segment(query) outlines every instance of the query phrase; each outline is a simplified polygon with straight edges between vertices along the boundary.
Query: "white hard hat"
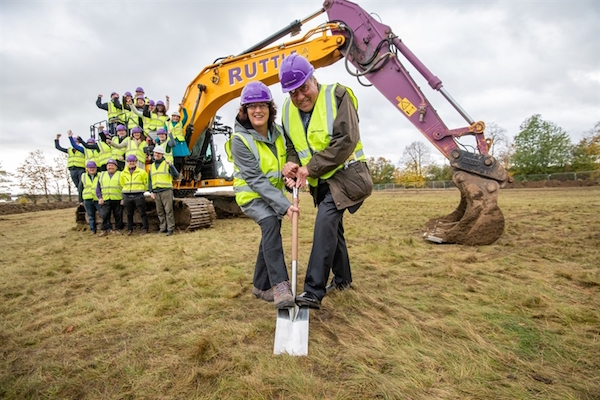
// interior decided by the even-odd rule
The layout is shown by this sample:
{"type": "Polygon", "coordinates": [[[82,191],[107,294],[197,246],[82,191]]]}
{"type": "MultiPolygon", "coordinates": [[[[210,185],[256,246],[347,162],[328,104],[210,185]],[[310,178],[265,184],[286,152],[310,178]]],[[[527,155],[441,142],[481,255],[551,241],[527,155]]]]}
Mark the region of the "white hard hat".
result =
{"type": "Polygon", "coordinates": [[[162,146],[158,145],[154,147],[153,152],[164,154],[165,152],[164,148],[162,146]]]}
{"type": "Polygon", "coordinates": [[[172,116],[180,116],[180,113],[178,111],[174,111],[172,114],[172,116]]]}

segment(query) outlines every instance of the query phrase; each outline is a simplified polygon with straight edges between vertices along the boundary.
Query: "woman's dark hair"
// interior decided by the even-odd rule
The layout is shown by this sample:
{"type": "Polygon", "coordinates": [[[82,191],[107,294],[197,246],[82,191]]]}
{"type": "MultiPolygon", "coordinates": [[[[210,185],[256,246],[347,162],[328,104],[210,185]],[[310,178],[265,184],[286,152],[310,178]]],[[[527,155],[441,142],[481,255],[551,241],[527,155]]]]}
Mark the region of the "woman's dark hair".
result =
{"type": "MultiPolygon", "coordinates": [[[[244,106],[240,106],[238,113],[238,120],[245,126],[249,125],[251,128],[251,125],[248,116],[247,109],[247,105],[242,105],[244,106]]],[[[268,102],[269,106],[269,114],[268,127],[270,128],[272,124],[275,120],[277,112],[276,106],[275,106],[274,102],[268,102]]]]}

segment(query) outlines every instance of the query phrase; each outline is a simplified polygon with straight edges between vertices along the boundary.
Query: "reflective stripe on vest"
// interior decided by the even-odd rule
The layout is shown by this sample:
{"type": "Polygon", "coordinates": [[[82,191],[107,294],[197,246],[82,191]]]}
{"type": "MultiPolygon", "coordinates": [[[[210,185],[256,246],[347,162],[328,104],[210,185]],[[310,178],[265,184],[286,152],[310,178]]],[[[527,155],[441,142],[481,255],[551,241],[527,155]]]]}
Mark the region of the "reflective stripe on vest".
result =
{"type": "Polygon", "coordinates": [[[145,141],[141,141],[139,145],[138,145],[133,137],[130,137],[127,145],[126,152],[126,156],[128,156],[132,154],[135,155],[139,162],[144,163],[145,163],[146,158],[146,154],[144,152],[144,148],[146,147],[146,143],[145,141]]]}
{"type": "MultiPolygon", "coordinates": [[[[236,132],[231,136],[238,136],[258,161],[262,172],[270,181],[272,185],[283,192],[284,184],[282,173],[282,168],[286,161],[286,155],[285,144],[281,132],[275,140],[275,145],[276,155],[272,152],[267,143],[253,140],[252,134],[236,132]]],[[[234,174],[233,189],[235,194],[236,202],[240,205],[244,205],[261,196],[251,189],[241,175],[240,171],[234,162],[234,174]]]]}
{"type": "Polygon", "coordinates": [[[121,173],[122,193],[134,193],[145,192],[148,188],[147,179],[144,179],[144,175],[146,174],[145,170],[136,167],[132,174],[127,167],[121,173]]]}
{"type": "Polygon", "coordinates": [[[148,130],[155,131],[164,126],[164,122],[160,119],[156,113],[151,113],[151,117],[150,118],[144,117],[146,118],[144,121],[144,125],[148,127],[148,130]]]}
{"type": "Polygon", "coordinates": [[[174,139],[181,142],[185,142],[185,137],[183,131],[183,126],[180,120],[176,125],[172,126],[171,132],[172,132],[174,139]]]}
{"type": "Polygon", "coordinates": [[[98,142],[99,152],[96,157],[97,159],[98,167],[104,166],[111,157],[112,155],[112,148],[107,144],[103,142],[98,142]]]}
{"type": "Polygon", "coordinates": [[[82,196],[83,200],[92,200],[97,201],[98,199],[96,192],[96,188],[99,180],[99,176],[97,173],[92,180],[88,173],[82,174],[82,183],[83,187],[82,196]]]}
{"type": "Polygon", "coordinates": [[[122,190],[120,182],[120,171],[116,171],[111,178],[107,171],[105,171],[100,173],[100,176],[98,182],[100,186],[103,200],[122,200],[122,190]]]}
{"type": "MultiPolygon", "coordinates": [[[[313,154],[323,150],[328,147],[333,135],[333,127],[334,121],[337,115],[337,106],[335,94],[336,84],[332,85],[322,85],[313,110],[307,130],[305,130],[301,119],[299,110],[294,106],[289,97],[285,101],[282,112],[282,122],[292,141],[295,149],[300,159],[301,165],[306,166],[311,159],[313,154]]],[[[347,161],[356,160],[366,160],[363,150],[363,146],[360,140],[347,161]]],[[[319,177],[321,179],[327,179],[334,175],[337,170],[343,168],[344,164],[342,163],[333,170],[319,177]]],[[[347,92],[355,108],[357,108],[357,100],[351,89],[346,87],[347,92]]],[[[318,179],[309,177],[307,180],[311,186],[316,187],[318,184],[318,179]]]]}
{"type": "Polygon", "coordinates": [[[86,158],[84,154],[71,148],[70,147],[67,151],[67,167],[70,168],[72,167],[85,168],[86,162],[86,158]]]}
{"type": "Polygon", "coordinates": [[[173,188],[172,178],[169,172],[169,168],[168,163],[164,161],[159,164],[158,170],[156,167],[156,163],[152,163],[150,170],[150,175],[152,183],[152,189],[156,189],[160,188],[162,189],[173,188]]]}
{"type": "Polygon", "coordinates": [[[98,166],[98,153],[96,150],[90,149],[84,147],[85,159],[86,164],[90,161],[94,161],[98,166]]]}
{"type": "MultiPolygon", "coordinates": [[[[139,116],[134,113],[130,110],[125,110],[125,114],[127,119],[128,129],[130,130],[137,126],[140,126],[139,121],[139,116]]],[[[131,107],[135,107],[132,104],[131,107]]]]}
{"type": "Polygon", "coordinates": [[[120,109],[116,108],[113,102],[114,101],[109,101],[108,104],[108,120],[110,121],[111,119],[119,117],[122,111],[120,109]]]}
{"type": "MultiPolygon", "coordinates": [[[[124,160],[124,156],[127,150],[126,148],[122,148],[112,147],[112,155],[115,160],[124,160]]],[[[118,144],[122,143],[124,141],[129,137],[125,136],[121,140],[117,135],[112,141],[113,143],[118,144]]]]}

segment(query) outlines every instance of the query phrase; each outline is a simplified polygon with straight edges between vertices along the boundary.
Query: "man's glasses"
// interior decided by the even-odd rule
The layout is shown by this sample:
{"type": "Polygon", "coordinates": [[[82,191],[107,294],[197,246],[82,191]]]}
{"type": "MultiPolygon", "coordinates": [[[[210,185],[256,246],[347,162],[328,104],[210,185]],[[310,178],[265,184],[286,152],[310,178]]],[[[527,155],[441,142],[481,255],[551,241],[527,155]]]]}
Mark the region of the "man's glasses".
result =
{"type": "Polygon", "coordinates": [[[291,97],[297,97],[299,93],[306,94],[310,88],[308,82],[306,83],[305,83],[298,88],[291,91],[289,93],[291,97]]]}

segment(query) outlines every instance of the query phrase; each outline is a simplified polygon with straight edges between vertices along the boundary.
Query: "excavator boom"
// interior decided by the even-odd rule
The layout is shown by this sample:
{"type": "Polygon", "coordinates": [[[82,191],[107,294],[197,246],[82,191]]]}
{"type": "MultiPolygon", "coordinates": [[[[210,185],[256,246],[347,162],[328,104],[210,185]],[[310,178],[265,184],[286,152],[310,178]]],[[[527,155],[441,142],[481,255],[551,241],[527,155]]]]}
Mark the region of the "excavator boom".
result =
{"type": "Polygon", "coordinates": [[[325,67],[343,59],[349,74],[367,80],[389,100],[449,161],[454,170],[453,180],[461,193],[460,207],[447,216],[429,220],[424,238],[439,243],[457,243],[475,245],[492,243],[503,233],[505,219],[497,205],[498,189],[510,180],[508,173],[488,152],[490,142],[484,136],[485,123],[474,121],[443,87],[441,80],[432,74],[389,27],[375,20],[358,5],[346,0],[325,0],[323,7],[303,21],[297,21],[237,56],[225,57],[204,68],[188,86],[181,102],[192,116],[185,137],[192,154],[184,172],[184,179],[176,184],[176,190],[192,192],[207,184],[201,173],[206,151],[211,145],[216,112],[227,102],[238,97],[247,82],[259,80],[268,85],[277,83],[280,60],[293,53],[303,54],[316,68],[325,67]],[[468,125],[449,130],[401,62],[399,56],[403,56],[426,80],[431,88],[440,92],[466,121],[468,125]],[[295,34],[303,23],[324,12],[328,13],[329,22],[312,29],[299,39],[265,48],[288,33],[295,34]],[[456,138],[471,134],[476,140],[477,153],[463,150],[456,138]]]}

